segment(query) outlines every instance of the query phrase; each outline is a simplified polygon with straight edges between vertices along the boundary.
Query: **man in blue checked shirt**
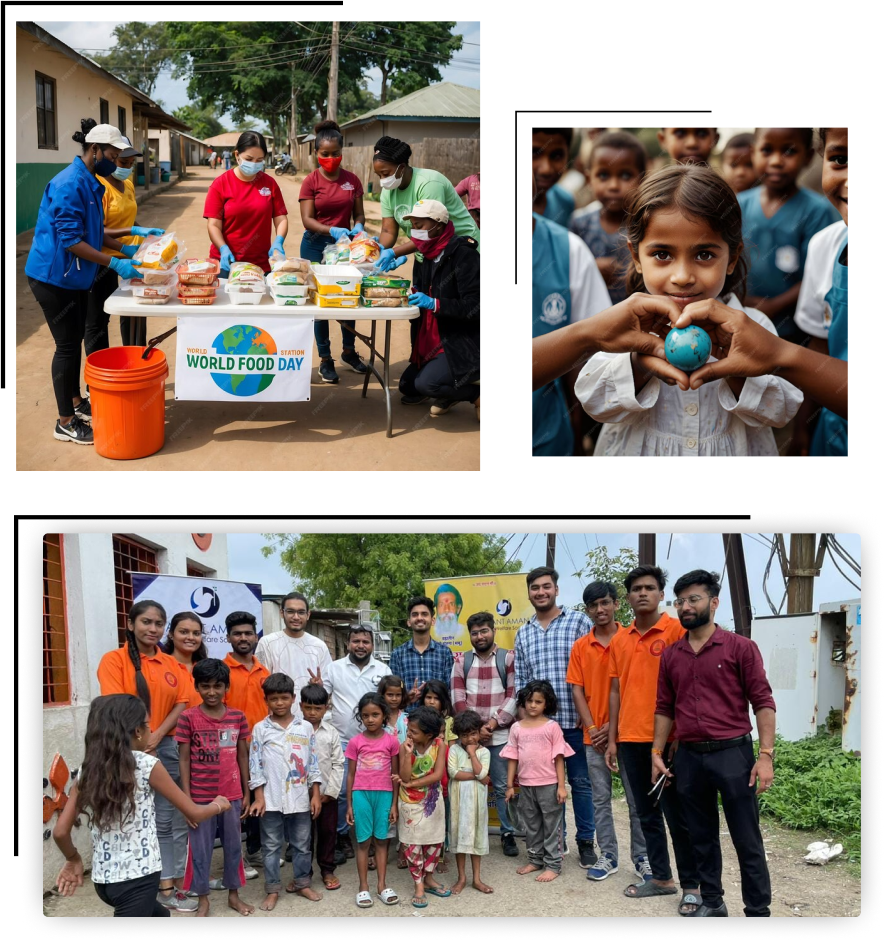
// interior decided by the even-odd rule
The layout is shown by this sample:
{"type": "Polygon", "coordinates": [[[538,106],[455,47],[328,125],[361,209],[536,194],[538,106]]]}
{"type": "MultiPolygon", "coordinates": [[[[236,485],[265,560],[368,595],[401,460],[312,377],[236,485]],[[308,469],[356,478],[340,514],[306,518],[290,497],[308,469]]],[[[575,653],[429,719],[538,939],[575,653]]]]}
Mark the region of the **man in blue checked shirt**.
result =
{"type": "Polygon", "coordinates": [[[577,842],[581,868],[590,869],[598,860],[594,847],[595,822],[590,779],[583,748],[583,733],[566,676],[572,648],[575,642],[592,629],[592,623],[584,612],[557,607],[558,573],[551,567],[538,567],[529,572],[526,578],[530,602],[536,613],[515,635],[515,686],[517,692],[531,680],[546,680],[551,683],[559,702],[558,713],[553,717],[561,726],[565,740],[575,753],[565,759],[566,771],[571,791],[577,830],[577,842]]]}
{"type": "Polygon", "coordinates": [[[430,633],[433,625],[434,602],[428,597],[422,596],[409,599],[407,625],[412,631],[412,639],[392,651],[389,665],[391,673],[402,678],[406,687],[407,699],[406,712],[412,712],[427,680],[439,679],[449,688],[454,659],[451,650],[445,645],[433,640],[430,633]]]}

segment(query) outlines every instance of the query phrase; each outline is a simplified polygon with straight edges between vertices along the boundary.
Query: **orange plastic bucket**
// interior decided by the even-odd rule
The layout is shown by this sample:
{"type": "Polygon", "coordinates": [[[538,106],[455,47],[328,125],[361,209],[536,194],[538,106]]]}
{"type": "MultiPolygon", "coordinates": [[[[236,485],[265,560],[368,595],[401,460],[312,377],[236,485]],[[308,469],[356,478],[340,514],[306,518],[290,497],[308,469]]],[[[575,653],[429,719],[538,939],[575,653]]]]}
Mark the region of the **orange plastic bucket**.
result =
{"type": "Polygon", "coordinates": [[[120,460],[136,459],[151,455],[163,447],[165,432],[165,381],[169,373],[166,356],[154,347],[147,360],[142,360],[145,346],[113,347],[93,353],[86,359],[85,380],[89,387],[92,412],[92,425],[95,450],[104,457],[120,460]]]}

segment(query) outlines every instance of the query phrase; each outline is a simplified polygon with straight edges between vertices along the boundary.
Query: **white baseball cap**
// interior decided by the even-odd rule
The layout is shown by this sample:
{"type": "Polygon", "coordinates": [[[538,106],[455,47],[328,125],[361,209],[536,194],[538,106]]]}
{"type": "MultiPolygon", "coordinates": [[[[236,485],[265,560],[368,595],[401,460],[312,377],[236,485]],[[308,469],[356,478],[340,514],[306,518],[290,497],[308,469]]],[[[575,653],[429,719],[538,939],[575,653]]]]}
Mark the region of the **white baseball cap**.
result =
{"type": "Polygon", "coordinates": [[[438,222],[447,223],[449,220],[449,214],[447,209],[444,204],[436,200],[419,200],[415,205],[410,213],[406,214],[403,218],[429,218],[438,222]]]}
{"type": "Polygon", "coordinates": [[[97,143],[115,147],[122,150],[129,146],[129,142],[122,135],[118,128],[109,124],[99,124],[92,128],[86,136],[85,141],[88,143],[97,143]]]}

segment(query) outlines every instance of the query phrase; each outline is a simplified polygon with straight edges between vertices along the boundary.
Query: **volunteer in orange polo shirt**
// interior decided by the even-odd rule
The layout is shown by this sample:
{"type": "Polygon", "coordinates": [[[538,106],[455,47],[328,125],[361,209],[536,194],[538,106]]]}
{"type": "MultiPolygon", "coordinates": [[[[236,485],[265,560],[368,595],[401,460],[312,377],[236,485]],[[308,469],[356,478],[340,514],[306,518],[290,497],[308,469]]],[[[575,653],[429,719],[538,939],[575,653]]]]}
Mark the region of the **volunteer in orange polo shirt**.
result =
{"type": "MultiPolygon", "coordinates": [[[[623,628],[614,618],[618,602],[617,588],[611,582],[595,581],[586,587],[583,594],[585,612],[594,624],[592,631],[577,640],[572,649],[566,680],[572,687],[572,695],[584,732],[585,752],[592,789],[599,856],[598,862],[587,871],[587,878],[596,882],[618,872],[618,846],[611,805],[612,775],[605,762],[605,753],[608,742],[610,689],[609,660],[610,642],[623,628]]],[[[636,875],[646,881],[652,878],[643,835],[629,782],[624,778],[624,787],[630,816],[631,832],[631,855],[636,875]]]]}
{"type": "MultiPolygon", "coordinates": [[[[658,566],[642,565],[632,570],[624,580],[628,600],[634,612],[634,622],[612,638],[609,647],[609,671],[611,679],[609,728],[606,762],[611,771],[618,771],[619,763],[632,790],[652,872],[651,880],[627,887],[624,894],[632,898],[677,894],[671,871],[664,818],[670,831],[682,893],[678,909],[680,915],[693,915],[700,904],[699,877],[683,812],[674,787],[665,787],[659,801],[648,794],[651,777],[651,759],[660,657],[664,650],[685,635],[679,620],[658,612],[663,601],[667,575],[658,566]]],[[[669,763],[673,735],[662,756],[669,763]]]]}
{"type": "MultiPolygon", "coordinates": [[[[253,656],[258,642],[256,618],[251,613],[239,611],[229,614],[225,621],[228,641],[232,650],[224,659],[230,670],[230,686],[225,699],[226,705],[244,712],[250,730],[269,714],[262,685],[271,672],[253,656]]],[[[260,819],[249,815],[245,820],[246,846],[246,863],[250,866],[263,865],[261,853],[260,832],[260,819]]],[[[250,803],[254,798],[254,792],[250,791],[250,803]]]]}
{"type": "Polygon", "coordinates": [[[196,691],[192,676],[194,664],[208,657],[203,635],[203,625],[201,619],[192,611],[183,611],[173,615],[166,638],[160,645],[160,649],[174,658],[182,674],[182,681],[188,696],[187,709],[199,706],[202,702],[202,697],[196,691]]]}
{"type": "MultiPolygon", "coordinates": [[[[145,751],[155,755],[176,783],[180,785],[177,744],[173,735],[179,717],[188,704],[188,692],[178,662],[157,647],[163,635],[167,617],[164,608],[156,601],[144,600],[133,605],[128,616],[126,645],[105,654],[100,661],[97,673],[102,695],[126,693],[140,697],[148,708],[151,737],[145,751]]],[[[185,870],[187,847],[187,824],[183,816],[160,793],[154,795],[157,831],[162,865],[159,902],[168,908],[180,911],[195,911],[198,905],[196,898],[189,898],[181,890],[185,870]]]]}

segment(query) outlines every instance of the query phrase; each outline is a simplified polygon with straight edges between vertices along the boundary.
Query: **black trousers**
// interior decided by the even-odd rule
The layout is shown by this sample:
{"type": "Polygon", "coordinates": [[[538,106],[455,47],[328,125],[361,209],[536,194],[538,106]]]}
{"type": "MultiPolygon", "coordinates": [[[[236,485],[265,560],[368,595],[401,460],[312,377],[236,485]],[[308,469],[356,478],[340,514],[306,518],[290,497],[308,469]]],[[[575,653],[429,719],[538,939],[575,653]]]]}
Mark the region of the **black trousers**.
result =
{"type": "Polygon", "coordinates": [[[400,392],[405,395],[418,395],[447,400],[475,402],[480,395],[480,387],[471,382],[458,384],[449,367],[445,353],[443,352],[419,368],[416,364],[410,363],[402,374],[399,384],[400,392]]]}
{"type": "MultiPolygon", "coordinates": [[[[261,847],[260,824],[260,817],[247,816],[244,822],[244,830],[246,838],[246,853],[253,854],[260,851],[261,847]]],[[[250,790],[250,803],[255,801],[255,794],[254,790],[250,790]]]]}
{"type": "MultiPolygon", "coordinates": [[[[651,742],[643,743],[623,742],[618,744],[618,762],[623,773],[627,775],[634,797],[637,813],[646,843],[647,852],[654,879],[666,881],[672,878],[667,842],[667,828],[673,845],[680,886],[685,889],[699,886],[699,875],[685,818],[685,809],[672,782],[665,789],[657,807],[648,793],[651,788],[651,742]]],[[[664,751],[664,760],[668,760],[669,744],[664,751]]]]}
{"type": "Polygon", "coordinates": [[[161,873],[159,871],[139,878],[116,883],[95,883],[95,890],[101,900],[114,908],[114,917],[170,917],[170,911],[157,901],[161,873]]]}
{"type": "Polygon", "coordinates": [[[109,344],[108,327],[110,316],[104,310],[105,301],[109,298],[118,285],[118,276],[112,269],[101,266],[99,270],[92,288],[88,294],[87,313],[84,342],[85,352],[87,357],[94,352],[108,348],[109,344]]]}
{"type": "Polygon", "coordinates": [[[677,792],[684,807],[700,876],[700,885],[704,903],[715,907],[721,903],[723,895],[721,880],[722,860],[719,836],[719,818],[717,794],[721,795],[722,805],[732,842],[738,857],[745,914],[749,916],[769,916],[771,897],[770,880],[759,823],[759,812],[755,786],[747,786],[754,760],[753,744],[749,743],[709,753],[693,752],[681,746],[677,751],[674,768],[677,792]]]}

